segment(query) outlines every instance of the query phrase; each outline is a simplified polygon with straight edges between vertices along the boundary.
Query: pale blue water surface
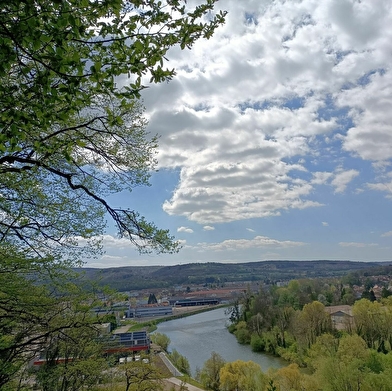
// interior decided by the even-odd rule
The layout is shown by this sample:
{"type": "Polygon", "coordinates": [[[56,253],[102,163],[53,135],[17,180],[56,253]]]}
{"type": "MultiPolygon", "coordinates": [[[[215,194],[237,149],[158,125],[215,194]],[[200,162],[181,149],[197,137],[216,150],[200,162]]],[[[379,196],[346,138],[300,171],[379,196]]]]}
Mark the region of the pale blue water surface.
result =
{"type": "Polygon", "coordinates": [[[225,308],[220,308],[210,311],[165,322],[158,324],[157,332],[167,335],[170,339],[169,351],[176,350],[187,358],[191,367],[192,375],[195,375],[196,368],[202,368],[204,362],[210,358],[212,350],[218,353],[228,362],[239,360],[247,361],[251,360],[259,364],[265,373],[269,368],[280,368],[289,365],[285,361],[279,358],[264,354],[252,352],[249,345],[242,345],[238,343],[234,335],[230,334],[227,329],[228,318],[225,314],[225,308]]]}

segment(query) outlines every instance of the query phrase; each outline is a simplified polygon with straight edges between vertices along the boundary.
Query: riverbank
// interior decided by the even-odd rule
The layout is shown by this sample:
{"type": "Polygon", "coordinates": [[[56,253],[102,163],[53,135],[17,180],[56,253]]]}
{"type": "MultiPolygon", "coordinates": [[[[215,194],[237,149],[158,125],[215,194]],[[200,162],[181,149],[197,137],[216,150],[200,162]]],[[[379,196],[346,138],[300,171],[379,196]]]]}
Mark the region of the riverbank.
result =
{"type": "Polygon", "coordinates": [[[193,316],[186,316],[169,321],[159,322],[157,332],[164,334],[170,339],[169,351],[175,350],[188,359],[191,369],[192,375],[195,375],[197,368],[202,368],[205,362],[210,358],[213,351],[221,355],[226,362],[232,362],[237,360],[248,361],[250,360],[260,365],[265,372],[271,367],[278,369],[289,365],[286,361],[268,354],[252,352],[250,345],[242,345],[238,343],[234,335],[228,332],[227,327],[228,317],[225,313],[225,308],[216,308],[212,311],[195,314],[189,314],[193,316]]]}

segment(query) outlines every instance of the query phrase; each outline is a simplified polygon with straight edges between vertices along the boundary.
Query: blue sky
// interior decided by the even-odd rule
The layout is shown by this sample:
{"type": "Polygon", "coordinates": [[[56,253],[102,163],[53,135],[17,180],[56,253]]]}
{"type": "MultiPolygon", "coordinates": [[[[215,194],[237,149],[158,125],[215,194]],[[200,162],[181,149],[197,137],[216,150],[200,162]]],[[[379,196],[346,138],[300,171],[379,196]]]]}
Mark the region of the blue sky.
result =
{"type": "MultiPolygon", "coordinates": [[[[191,51],[171,50],[168,56],[169,66],[177,68],[177,76],[169,83],[149,86],[143,95],[149,132],[160,135],[158,172],[153,174],[150,187],[136,189],[130,194],[121,194],[111,197],[112,205],[134,208],[161,227],[169,229],[184,246],[178,255],[139,255],[128,242],[115,237],[110,225],[103,241],[105,252],[102,258],[88,261],[87,266],[164,265],[194,262],[242,262],[285,259],[304,260],[319,259],[392,260],[392,54],[392,3],[388,0],[305,0],[301,1],[221,0],[217,7],[228,11],[227,23],[218,30],[212,39],[199,41],[191,51]]],[[[190,7],[196,2],[188,1],[190,7]]]]}

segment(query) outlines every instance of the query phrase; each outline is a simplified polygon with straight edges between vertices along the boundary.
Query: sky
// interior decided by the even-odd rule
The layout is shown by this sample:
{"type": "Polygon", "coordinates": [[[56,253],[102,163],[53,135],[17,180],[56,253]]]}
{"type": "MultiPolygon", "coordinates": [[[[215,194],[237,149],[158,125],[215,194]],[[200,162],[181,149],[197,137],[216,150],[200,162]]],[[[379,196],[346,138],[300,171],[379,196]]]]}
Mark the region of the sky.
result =
{"type": "Polygon", "coordinates": [[[149,133],[159,134],[158,171],[151,176],[151,187],[133,189],[131,194],[119,194],[110,198],[112,205],[136,209],[149,220],[170,231],[183,246],[179,254],[141,255],[124,239],[116,238],[110,224],[103,241],[105,253],[101,258],[87,261],[86,266],[97,267],[168,265],[202,262],[221,262],[234,263],[270,260],[327,260],[392,261],[392,2],[388,0],[274,0],[220,0],[216,8],[228,11],[226,22],[211,39],[198,41],[191,50],[172,49],[168,54],[168,66],[177,70],[177,76],[170,82],[151,86],[143,92],[149,133]]]}

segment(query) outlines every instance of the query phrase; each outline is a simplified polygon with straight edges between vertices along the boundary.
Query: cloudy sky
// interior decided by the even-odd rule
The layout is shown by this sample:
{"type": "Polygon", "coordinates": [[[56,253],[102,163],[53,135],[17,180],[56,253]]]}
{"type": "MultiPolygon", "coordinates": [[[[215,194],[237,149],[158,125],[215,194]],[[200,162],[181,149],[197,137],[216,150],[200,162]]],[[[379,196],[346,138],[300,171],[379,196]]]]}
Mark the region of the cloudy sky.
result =
{"type": "Polygon", "coordinates": [[[88,266],[163,265],[196,262],[242,262],[285,259],[300,260],[323,259],[392,260],[392,2],[388,0],[274,0],[221,0],[217,7],[228,11],[227,22],[211,39],[198,42],[191,51],[171,50],[169,66],[177,69],[177,77],[169,83],[151,86],[143,95],[150,132],[160,134],[159,171],[151,179],[152,187],[135,189],[131,195],[122,194],[112,200],[113,205],[134,208],[163,228],[168,228],[184,246],[178,255],[141,256],[124,240],[116,239],[109,230],[104,242],[106,253],[101,259],[89,261],[88,266]]]}

